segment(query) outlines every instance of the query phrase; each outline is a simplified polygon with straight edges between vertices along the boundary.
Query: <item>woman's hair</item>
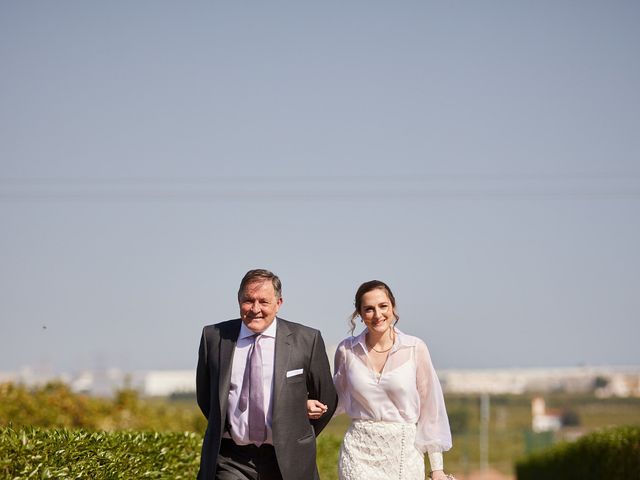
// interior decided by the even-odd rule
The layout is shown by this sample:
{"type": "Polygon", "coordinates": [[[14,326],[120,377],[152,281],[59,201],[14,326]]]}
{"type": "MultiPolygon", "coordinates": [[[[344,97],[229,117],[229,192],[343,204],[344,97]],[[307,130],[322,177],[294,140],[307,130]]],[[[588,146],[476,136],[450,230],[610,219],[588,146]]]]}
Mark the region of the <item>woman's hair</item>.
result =
{"type": "Polygon", "coordinates": [[[360,311],[362,304],[362,297],[367,293],[373,290],[378,289],[383,290],[388,297],[392,305],[394,312],[396,323],[400,318],[396,311],[396,300],[389,286],[383,282],[378,280],[372,280],[361,284],[357,291],[356,291],[354,303],[355,309],[349,318],[351,326],[351,333],[353,334],[356,325],[354,320],[360,315],[360,311]]]}

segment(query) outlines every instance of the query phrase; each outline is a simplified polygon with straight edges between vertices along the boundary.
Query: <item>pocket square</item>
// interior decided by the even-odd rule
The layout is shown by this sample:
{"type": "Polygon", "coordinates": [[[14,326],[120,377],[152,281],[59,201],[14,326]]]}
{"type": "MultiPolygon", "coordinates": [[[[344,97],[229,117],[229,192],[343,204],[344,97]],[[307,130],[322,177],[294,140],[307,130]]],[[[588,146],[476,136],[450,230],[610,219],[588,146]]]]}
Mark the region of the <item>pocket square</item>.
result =
{"type": "Polygon", "coordinates": [[[299,369],[291,370],[286,372],[286,377],[288,378],[294,376],[299,375],[303,373],[303,369],[301,368],[299,369]]]}

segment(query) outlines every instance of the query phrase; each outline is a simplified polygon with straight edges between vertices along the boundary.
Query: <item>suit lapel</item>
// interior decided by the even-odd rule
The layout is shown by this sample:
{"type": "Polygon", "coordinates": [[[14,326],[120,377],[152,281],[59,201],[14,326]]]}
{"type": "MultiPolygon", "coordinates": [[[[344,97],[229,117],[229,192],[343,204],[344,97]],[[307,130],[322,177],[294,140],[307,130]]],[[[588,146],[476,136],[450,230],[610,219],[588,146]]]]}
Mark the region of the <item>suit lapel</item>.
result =
{"type": "Polygon", "coordinates": [[[218,390],[221,413],[221,418],[226,418],[226,411],[227,409],[233,356],[242,321],[238,320],[223,331],[220,332],[220,336],[219,379],[219,388],[218,390]]]}
{"type": "Polygon", "coordinates": [[[286,323],[277,319],[278,322],[276,335],[275,346],[274,375],[274,411],[278,404],[278,398],[284,385],[289,358],[291,350],[291,337],[292,333],[286,323]]]}

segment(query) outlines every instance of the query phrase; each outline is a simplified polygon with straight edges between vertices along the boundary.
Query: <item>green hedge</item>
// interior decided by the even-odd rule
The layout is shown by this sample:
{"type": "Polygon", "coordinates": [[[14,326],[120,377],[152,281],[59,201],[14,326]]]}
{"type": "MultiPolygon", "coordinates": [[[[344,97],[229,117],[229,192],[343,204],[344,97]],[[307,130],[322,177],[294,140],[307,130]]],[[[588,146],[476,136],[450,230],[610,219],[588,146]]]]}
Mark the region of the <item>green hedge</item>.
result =
{"type": "Polygon", "coordinates": [[[149,433],[129,431],[111,432],[90,432],[83,430],[54,429],[47,430],[31,427],[15,430],[9,427],[0,429],[0,478],[13,480],[32,479],[147,479],[194,479],[197,473],[201,436],[194,433],[149,433]]]}
{"type": "MultiPolygon", "coordinates": [[[[5,427],[0,429],[0,479],[22,480],[31,479],[89,479],[93,480],[132,479],[165,479],[170,480],[195,479],[198,468],[202,436],[193,432],[179,433],[162,433],[127,431],[109,432],[92,432],[85,430],[53,429],[49,430],[35,427],[25,427],[19,428],[5,427]]],[[[322,480],[336,479],[337,475],[337,457],[340,439],[332,435],[322,435],[318,440],[318,463],[322,480]]]]}
{"type": "Polygon", "coordinates": [[[584,480],[592,478],[598,478],[610,480],[640,479],[640,427],[620,427],[613,429],[603,430],[589,434],[574,442],[568,443],[563,443],[549,449],[535,453],[516,464],[517,480],[584,480]]]}
{"type": "Polygon", "coordinates": [[[53,382],[43,386],[31,388],[18,384],[0,383],[0,426],[33,426],[51,428],[55,427],[110,431],[117,430],[162,431],[181,432],[185,431],[204,432],[207,422],[194,401],[175,402],[143,398],[133,389],[122,389],[115,392],[112,398],[93,397],[72,392],[69,386],[59,382],[53,382]]]}

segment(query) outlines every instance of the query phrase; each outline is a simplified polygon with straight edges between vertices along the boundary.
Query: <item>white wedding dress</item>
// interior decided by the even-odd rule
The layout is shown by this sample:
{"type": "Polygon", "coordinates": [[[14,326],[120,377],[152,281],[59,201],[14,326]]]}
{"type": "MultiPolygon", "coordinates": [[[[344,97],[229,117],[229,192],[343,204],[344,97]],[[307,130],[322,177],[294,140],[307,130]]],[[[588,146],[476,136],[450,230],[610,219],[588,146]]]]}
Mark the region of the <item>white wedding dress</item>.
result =
{"type": "Polygon", "coordinates": [[[420,339],[404,334],[396,329],[396,340],[381,374],[377,374],[370,365],[364,337],[366,330],[357,337],[349,337],[341,342],[336,352],[334,380],[339,397],[339,411],[344,411],[353,419],[341,446],[339,461],[339,480],[425,480],[424,453],[442,452],[450,449],[452,444],[450,430],[441,388],[426,346],[420,339]]]}

